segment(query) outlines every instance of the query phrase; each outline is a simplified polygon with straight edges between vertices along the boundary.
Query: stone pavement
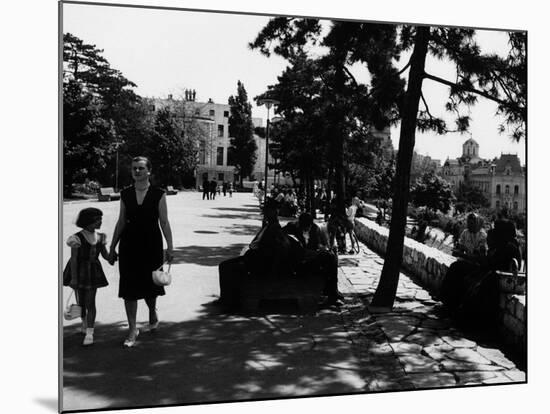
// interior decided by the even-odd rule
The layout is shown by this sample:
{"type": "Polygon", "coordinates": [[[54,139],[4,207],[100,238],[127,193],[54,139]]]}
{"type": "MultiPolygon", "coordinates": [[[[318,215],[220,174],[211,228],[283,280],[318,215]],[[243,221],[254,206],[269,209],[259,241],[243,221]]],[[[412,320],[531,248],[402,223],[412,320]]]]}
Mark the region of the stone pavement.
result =
{"type": "Polygon", "coordinates": [[[428,292],[416,284],[403,273],[400,277],[396,301],[392,312],[384,314],[369,314],[366,307],[375,291],[383,264],[383,259],[364,246],[358,256],[342,256],[340,262],[340,289],[346,297],[346,302],[341,311],[342,318],[350,337],[354,351],[361,365],[360,371],[366,384],[365,390],[376,391],[401,390],[470,385],[524,382],[526,378],[524,373],[499,350],[488,345],[478,343],[455,327],[452,320],[445,315],[440,303],[433,299],[428,292]]]}

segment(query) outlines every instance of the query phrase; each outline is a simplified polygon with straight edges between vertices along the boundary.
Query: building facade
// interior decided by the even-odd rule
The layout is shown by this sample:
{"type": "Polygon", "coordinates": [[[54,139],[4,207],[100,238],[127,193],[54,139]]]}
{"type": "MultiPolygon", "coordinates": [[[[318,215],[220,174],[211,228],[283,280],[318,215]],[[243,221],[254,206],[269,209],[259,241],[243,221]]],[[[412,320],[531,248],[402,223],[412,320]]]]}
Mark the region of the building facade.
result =
{"type": "Polygon", "coordinates": [[[473,139],[469,139],[463,143],[463,152],[461,157],[454,159],[447,159],[442,169],[442,176],[449,182],[456,194],[462,184],[469,184],[481,190],[490,203],[490,207],[498,210],[505,207],[514,212],[526,212],[526,190],[525,168],[521,166],[519,158],[516,154],[503,154],[499,157],[492,160],[486,160],[479,157],[479,144],[473,139]]]}
{"type": "Polygon", "coordinates": [[[200,130],[199,137],[198,162],[195,173],[196,188],[200,187],[204,180],[214,180],[221,184],[223,182],[235,182],[239,178],[235,171],[235,167],[229,163],[230,159],[230,152],[229,123],[230,109],[228,104],[214,103],[211,99],[207,102],[195,102],[195,94],[186,90],[185,99],[175,99],[169,94],[167,99],[159,98],[148,98],[147,102],[155,112],[167,107],[182,113],[182,118],[196,123],[200,130]]]}

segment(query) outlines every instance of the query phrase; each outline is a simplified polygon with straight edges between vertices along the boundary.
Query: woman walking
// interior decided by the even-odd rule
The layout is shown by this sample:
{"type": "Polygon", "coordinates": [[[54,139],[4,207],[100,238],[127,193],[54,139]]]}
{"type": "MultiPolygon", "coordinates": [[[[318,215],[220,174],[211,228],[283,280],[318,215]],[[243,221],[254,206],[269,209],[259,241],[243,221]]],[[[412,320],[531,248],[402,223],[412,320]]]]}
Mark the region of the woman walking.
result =
{"type": "Polygon", "coordinates": [[[136,157],[132,160],[131,171],[135,184],[121,191],[121,198],[119,218],[115,228],[109,254],[110,262],[114,262],[117,256],[115,249],[119,241],[119,268],[120,272],[119,297],[123,298],[129,327],[129,335],[123,345],[131,348],[135,343],[140,331],[136,328],[137,303],[138,299],[144,299],[149,309],[149,330],[157,329],[159,321],[156,309],[156,297],[165,294],[164,288],[153,283],[152,272],[162,266],[164,261],[171,262],[173,257],[172,233],[167,214],[166,196],[164,190],[150,184],[151,162],[145,157],[136,157]],[[162,233],[166,241],[167,249],[163,258],[163,246],[162,233]]]}

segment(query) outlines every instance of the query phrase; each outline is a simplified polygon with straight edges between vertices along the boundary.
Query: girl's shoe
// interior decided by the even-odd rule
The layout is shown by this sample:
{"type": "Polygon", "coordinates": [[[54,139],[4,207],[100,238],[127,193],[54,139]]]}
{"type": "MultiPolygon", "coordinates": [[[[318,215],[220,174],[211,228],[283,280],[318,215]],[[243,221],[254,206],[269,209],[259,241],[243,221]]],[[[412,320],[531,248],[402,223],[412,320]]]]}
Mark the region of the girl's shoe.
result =
{"type": "Polygon", "coordinates": [[[84,346],[88,346],[93,344],[93,337],[94,329],[92,328],[87,328],[86,330],[86,334],[84,338],[83,343],[84,346]]]}
{"type": "Polygon", "coordinates": [[[148,330],[148,331],[152,332],[157,330],[160,322],[158,319],[155,323],[149,323],[148,330]]]}
{"type": "Polygon", "coordinates": [[[139,330],[137,328],[135,331],[131,332],[127,339],[124,342],[124,346],[129,348],[134,346],[137,340],[137,338],[139,334],[139,330]]]}

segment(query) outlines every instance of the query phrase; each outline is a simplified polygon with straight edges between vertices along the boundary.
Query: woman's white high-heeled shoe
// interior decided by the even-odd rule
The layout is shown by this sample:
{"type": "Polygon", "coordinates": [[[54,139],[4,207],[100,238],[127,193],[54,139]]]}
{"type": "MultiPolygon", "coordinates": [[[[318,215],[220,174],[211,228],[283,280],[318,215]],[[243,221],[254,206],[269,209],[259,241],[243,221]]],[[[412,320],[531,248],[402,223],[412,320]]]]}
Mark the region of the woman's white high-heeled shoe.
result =
{"type": "Polygon", "coordinates": [[[88,346],[93,344],[93,338],[94,328],[87,328],[86,330],[86,334],[84,338],[83,343],[84,346],[88,346]]]}
{"type": "Polygon", "coordinates": [[[133,347],[135,344],[137,340],[137,338],[139,334],[139,330],[137,328],[134,332],[130,333],[129,337],[125,340],[123,345],[126,347],[133,347]]]}

